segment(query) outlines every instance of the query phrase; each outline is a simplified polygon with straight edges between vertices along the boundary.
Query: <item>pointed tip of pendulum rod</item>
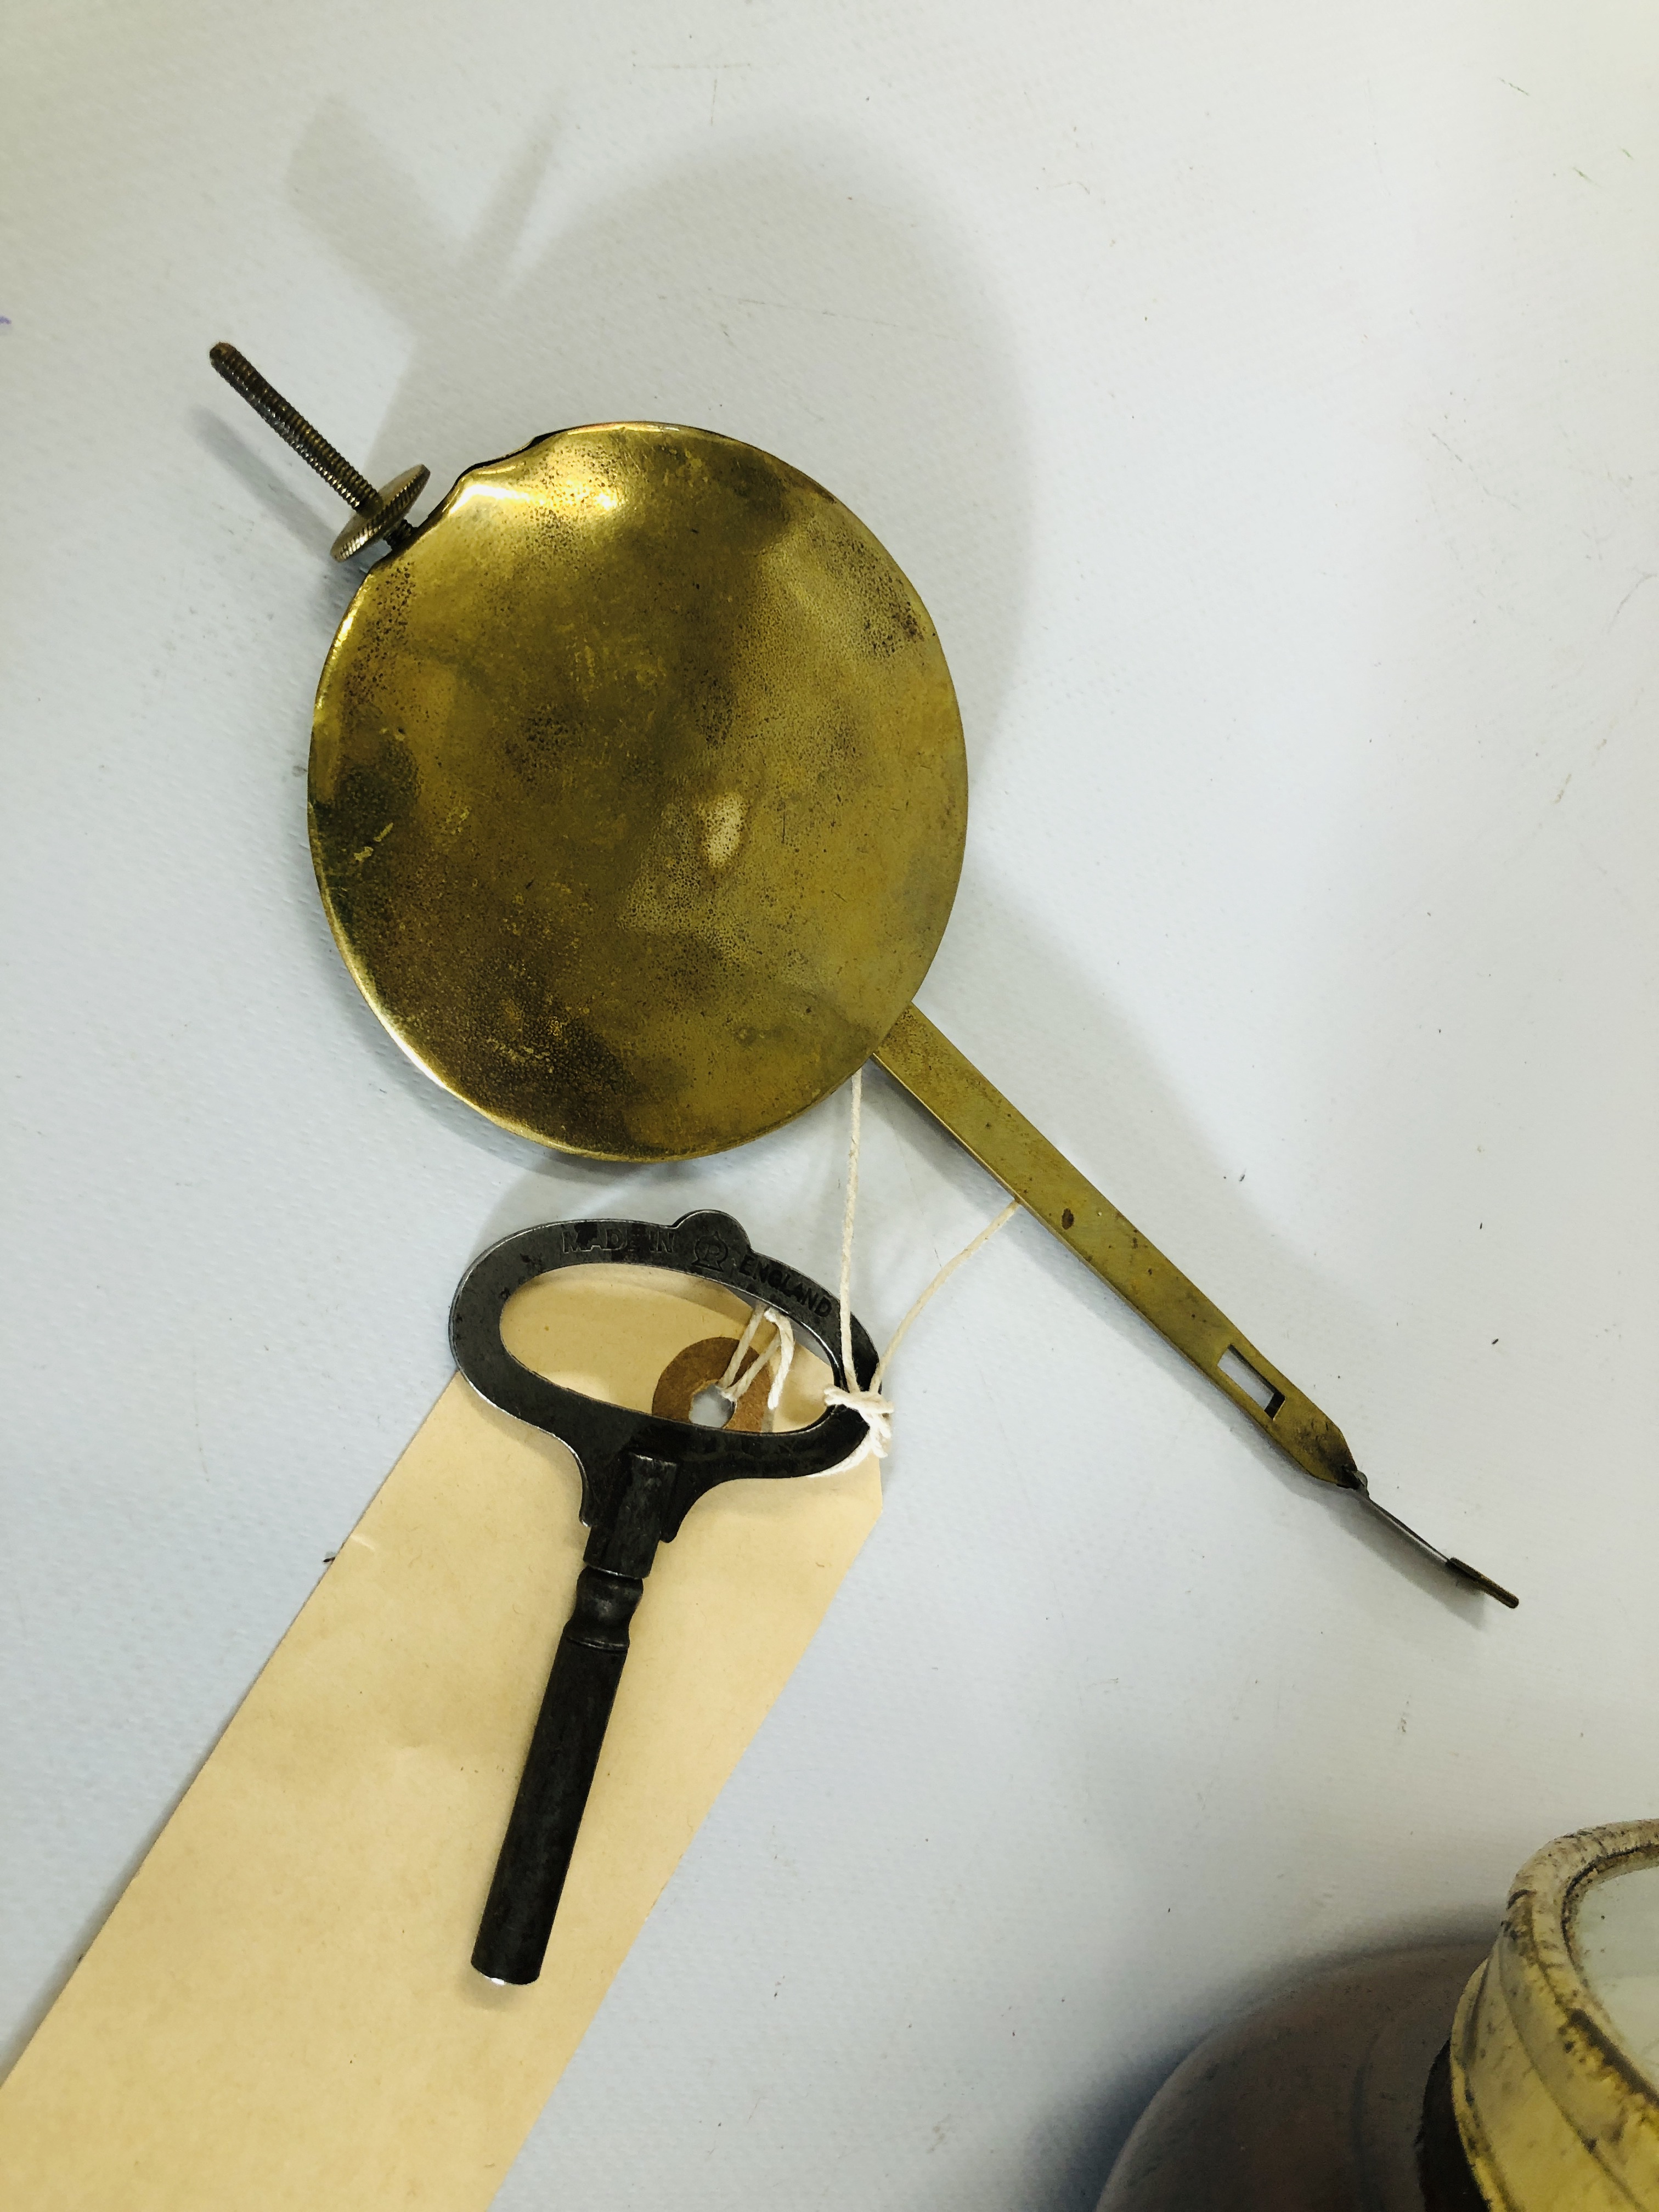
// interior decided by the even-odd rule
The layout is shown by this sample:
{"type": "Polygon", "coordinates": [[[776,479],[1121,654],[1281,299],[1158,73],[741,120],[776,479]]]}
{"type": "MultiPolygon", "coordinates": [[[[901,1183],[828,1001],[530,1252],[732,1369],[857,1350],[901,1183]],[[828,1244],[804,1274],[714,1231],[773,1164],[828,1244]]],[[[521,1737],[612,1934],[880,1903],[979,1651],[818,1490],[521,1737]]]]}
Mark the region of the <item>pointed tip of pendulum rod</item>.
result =
{"type": "Polygon", "coordinates": [[[1056,1150],[914,1006],[904,1012],[873,1054],[880,1066],[1000,1181],[1015,1198],[1184,1357],[1304,1474],[1342,1490],[1357,1492],[1369,1510],[1462,1583],[1513,1609],[1517,1597],[1465,1562],[1443,1554],[1374,1499],[1338,1426],[1283,1373],[1268,1364],[1220,1310],[1056,1150]]]}
{"type": "Polygon", "coordinates": [[[331,552],[337,562],[349,559],[380,538],[396,553],[416,534],[404,518],[428,482],[429,470],[419,465],[379,489],[356,470],[273,387],[234,345],[222,341],[210,348],[211,367],[313,469],[353,510],[353,517],[336,538],[331,552]]]}
{"type": "Polygon", "coordinates": [[[1482,1592],[1512,1610],[1519,1607],[1518,1597],[1468,1563],[1442,1552],[1372,1497],[1365,1476],[1359,1474],[1356,1492],[1369,1510],[1403,1536],[1462,1583],[1482,1592]]]}

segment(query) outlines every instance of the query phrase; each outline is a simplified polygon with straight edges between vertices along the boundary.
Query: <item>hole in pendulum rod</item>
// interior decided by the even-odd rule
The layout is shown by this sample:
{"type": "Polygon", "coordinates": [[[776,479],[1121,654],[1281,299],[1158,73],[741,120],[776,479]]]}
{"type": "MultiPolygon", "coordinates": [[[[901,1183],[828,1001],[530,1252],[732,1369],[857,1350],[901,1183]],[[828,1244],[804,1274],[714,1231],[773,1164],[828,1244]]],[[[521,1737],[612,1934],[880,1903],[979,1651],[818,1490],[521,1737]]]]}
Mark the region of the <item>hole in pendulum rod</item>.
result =
{"type": "Polygon", "coordinates": [[[1218,1363],[1218,1371],[1258,1405],[1267,1418],[1272,1420],[1285,1402],[1284,1395],[1255,1369],[1234,1347],[1229,1346],[1218,1363]]]}

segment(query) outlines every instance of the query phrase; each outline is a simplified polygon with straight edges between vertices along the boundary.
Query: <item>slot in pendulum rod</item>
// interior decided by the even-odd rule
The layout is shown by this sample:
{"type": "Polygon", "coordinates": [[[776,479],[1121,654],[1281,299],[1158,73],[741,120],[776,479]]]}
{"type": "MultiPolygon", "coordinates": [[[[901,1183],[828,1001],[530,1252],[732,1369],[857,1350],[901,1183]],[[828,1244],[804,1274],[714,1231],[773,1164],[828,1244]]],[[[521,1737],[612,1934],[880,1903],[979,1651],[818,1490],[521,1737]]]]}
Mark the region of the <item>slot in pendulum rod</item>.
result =
{"type": "Polygon", "coordinates": [[[1304,1471],[1321,1481],[1358,1494],[1368,1509],[1463,1583],[1513,1608],[1519,1600],[1479,1571],[1439,1551],[1375,1501],[1341,1431],[1030,1124],[914,1006],[903,1014],[874,1055],[878,1063],[1048,1230],[1133,1308],[1304,1471]]]}

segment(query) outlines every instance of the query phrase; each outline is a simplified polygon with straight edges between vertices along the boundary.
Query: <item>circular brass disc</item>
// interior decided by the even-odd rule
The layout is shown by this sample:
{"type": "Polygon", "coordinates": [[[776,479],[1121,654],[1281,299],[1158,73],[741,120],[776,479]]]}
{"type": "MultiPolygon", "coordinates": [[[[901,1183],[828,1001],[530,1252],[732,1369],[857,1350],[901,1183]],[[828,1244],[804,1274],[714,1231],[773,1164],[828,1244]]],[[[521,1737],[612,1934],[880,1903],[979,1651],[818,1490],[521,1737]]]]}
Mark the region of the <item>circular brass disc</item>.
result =
{"type": "Polygon", "coordinates": [[[938,636],[913,588],[865,526],[813,481],[758,450],[709,433],[648,424],[612,424],[562,432],[465,474],[410,544],[368,574],[340,626],[319,684],[309,781],[313,858],[341,952],[372,1006],[410,1056],[445,1086],[501,1125],[576,1153],[632,1159],[687,1157],[725,1149],[783,1123],[830,1092],[871,1054],[915,993],[944,931],[959,874],[967,808],[960,714],[938,636]]]}

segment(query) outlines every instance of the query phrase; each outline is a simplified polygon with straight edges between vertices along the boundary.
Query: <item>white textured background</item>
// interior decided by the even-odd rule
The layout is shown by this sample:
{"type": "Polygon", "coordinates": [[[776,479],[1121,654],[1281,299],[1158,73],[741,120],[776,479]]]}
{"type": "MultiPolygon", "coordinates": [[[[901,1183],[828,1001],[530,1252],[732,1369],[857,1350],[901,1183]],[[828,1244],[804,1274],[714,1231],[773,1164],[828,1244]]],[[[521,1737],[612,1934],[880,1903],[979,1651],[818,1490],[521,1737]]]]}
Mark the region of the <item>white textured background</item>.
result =
{"type": "MultiPolygon", "coordinates": [[[[1654,834],[1659,553],[1659,19],[1632,0],[1267,0],[1260,6],[951,0],[247,6],[12,2],[0,62],[4,1170],[3,2027],[21,2043],[444,1377],[447,1299],[485,1237],[558,1212],[732,1206],[763,1248],[833,1270],[845,1111],[838,1101],[744,1154],[671,1172],[599,1171],[537,1155],[422,1085],[361,1006],[334,955],[309,877],[301,783],[312,684],[349,583],[324,556],[341,511],[207,370],[208,343],[230,337],[378,477],[424,459],[437,480],[563,422],[638,414],[714,426],[780,452],[845,497],[917,581],[952,657],[968,726],[975,805],[960,902],[922,1004],[1343,1425],[1385,1500],[1523,1593],[1518,1616],[1454,1594],[1296,1473],[1028,1221],[979,1259],[905,1349],[888,1514],[805,1664],[689,1856],[500,2197],[503,2207],[1085,2208],[1147,2094],[1197,2036],[1318,1960],[1492,1923],[1512,1869],[1558,1831],[1659,1809],[1654,834]]],[[[878,1079],[857,1303],[879,1335],[998,1194],[878,1079]]]]}

